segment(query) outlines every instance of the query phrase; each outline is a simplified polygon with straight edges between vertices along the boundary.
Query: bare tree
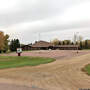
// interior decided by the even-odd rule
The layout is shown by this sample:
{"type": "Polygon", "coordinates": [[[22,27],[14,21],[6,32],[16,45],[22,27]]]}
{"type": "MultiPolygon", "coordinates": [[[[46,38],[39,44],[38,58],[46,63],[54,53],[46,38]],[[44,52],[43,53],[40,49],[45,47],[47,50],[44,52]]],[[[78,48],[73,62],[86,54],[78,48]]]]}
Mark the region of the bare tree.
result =
{"type": "Polygon", "coordinates": [[[80,42],[84,39],[83,38],[80,34],[78,37],[78,42],[80,42]]]}
{"type": "Polygon", "coordinates": [[[77,40],[77,35],[75,33],[74,36],[73,41],[75,45],[77,40]]]}

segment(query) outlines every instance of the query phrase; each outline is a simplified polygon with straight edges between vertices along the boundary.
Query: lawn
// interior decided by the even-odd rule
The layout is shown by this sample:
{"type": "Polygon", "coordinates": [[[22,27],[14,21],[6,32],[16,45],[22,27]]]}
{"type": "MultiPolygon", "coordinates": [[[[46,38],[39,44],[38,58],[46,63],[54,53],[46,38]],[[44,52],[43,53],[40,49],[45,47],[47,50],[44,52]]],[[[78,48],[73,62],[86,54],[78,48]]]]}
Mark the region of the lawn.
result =
{"type": "Polygon", "coordinates": [[[48,58],[35,57],[31,57],[21,56],[22,57],[14,56],[0,56],[0,69],[7,68],[13,68],[17,67],[30,66],[36,66],[37,65],[49,63],[55,61],[54,59],[48,58]]]}
{"type": "Polygon", "coordinates": [[[89,75],[90,75],[90,64],[88,64],[88,66],[87,64],[83,70],[89,75]]]}

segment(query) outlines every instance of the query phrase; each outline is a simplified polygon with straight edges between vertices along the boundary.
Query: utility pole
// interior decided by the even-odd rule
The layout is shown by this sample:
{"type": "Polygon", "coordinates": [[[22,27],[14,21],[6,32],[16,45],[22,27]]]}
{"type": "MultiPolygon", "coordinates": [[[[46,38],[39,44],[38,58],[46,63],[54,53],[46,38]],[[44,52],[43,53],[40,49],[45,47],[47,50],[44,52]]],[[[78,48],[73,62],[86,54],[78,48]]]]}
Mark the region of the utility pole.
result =
{"type": "MultiPolygon", "coordinates": [[[[78,36],[79,32],[76,32],[76,38],[78,42],[78,36]]],[[[78,52],[78,44],[77,46],[77,54],[78,52]]]]}
{"type": "Polygon", "coordinates": [[[40,41],[40,32],[38,35],[38,41],[40,41]]]}
{"type": "Polygon", "coordinates": [[[74,33],[74,45],[75,45],[77,49],[77,54],[78,52],[78,45],[75,43],[78,42],[78,38],[79,40],[78,36],[79,32],[75,32],[77,33],[74,33]]]}

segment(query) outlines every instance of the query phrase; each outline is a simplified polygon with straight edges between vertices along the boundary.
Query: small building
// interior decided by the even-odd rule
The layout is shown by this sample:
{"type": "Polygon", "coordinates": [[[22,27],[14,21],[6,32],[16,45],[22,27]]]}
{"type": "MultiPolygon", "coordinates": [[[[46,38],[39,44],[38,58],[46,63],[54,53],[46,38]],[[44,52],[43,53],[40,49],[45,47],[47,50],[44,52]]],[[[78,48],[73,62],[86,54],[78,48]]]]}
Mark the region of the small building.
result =
{"type": "Polygon", "coordinates": [[[53,44],[50,43],[45,41],[39,41],[35,42],[32,46],[32,49],[35,50],[44,50],[53,49],[53,44]]]}

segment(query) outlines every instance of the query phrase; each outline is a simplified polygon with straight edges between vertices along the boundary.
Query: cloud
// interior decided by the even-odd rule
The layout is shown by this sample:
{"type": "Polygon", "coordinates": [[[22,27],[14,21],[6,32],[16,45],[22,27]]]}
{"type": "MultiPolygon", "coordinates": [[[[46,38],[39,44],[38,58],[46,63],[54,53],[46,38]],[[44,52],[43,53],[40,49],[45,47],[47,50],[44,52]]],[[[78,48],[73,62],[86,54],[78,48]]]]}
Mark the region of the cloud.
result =
{"type": "Polygon", "coordinates": [[[1,1],[0,2],[0,26],[10,26],[11,24],[15,24],[25,22],[30,22],[40,20],[47,18],[48,18],[62,14],[67,7],[69,6],[69,7],[75,4],[76,4],[77,1],[78,1],[78,3],[82,0],[63,0],[64,1],[58,0],[3,0],[1,1]]]}
{"type": "MultiPolygon", "coordinates": [[[[90,5],[90,1],[88,0],[2,0],[4,1],[0,1],[0,29],[10,34],[11,38],[17,37],[18,38],[23,42],[27,41],[28,42],[35,40],[37,40],[38,36],[38,33],[48,33],[47,36],[49,39],[49,36],[52,38],[57,35],[58,37],[58,34],[56,33],[61,32],[66,33],[67,30],[68,34],[72,31],[74,34],[75,30],[78,30],[79,32],[83,31],[83,27],[85,31],[86,28],[88,28],[89,30],[90,26],[89,27],[90,19],[90,15],[89,11],[90,5]],[[24,40],[22,39],[24,36],[24,40]],[[54,34],[51,33],[54,32],[54,34]],[[30,38],[32,39],[29,39],[30,38]]],[[[41,37],[44,39],[46,39],[46,37],[44,36],[41,37]]],[[[88,36],[87,33],[86,35],[88,36]]],[[[63,35],[62,36],[63,38],[63,35]]]]}

